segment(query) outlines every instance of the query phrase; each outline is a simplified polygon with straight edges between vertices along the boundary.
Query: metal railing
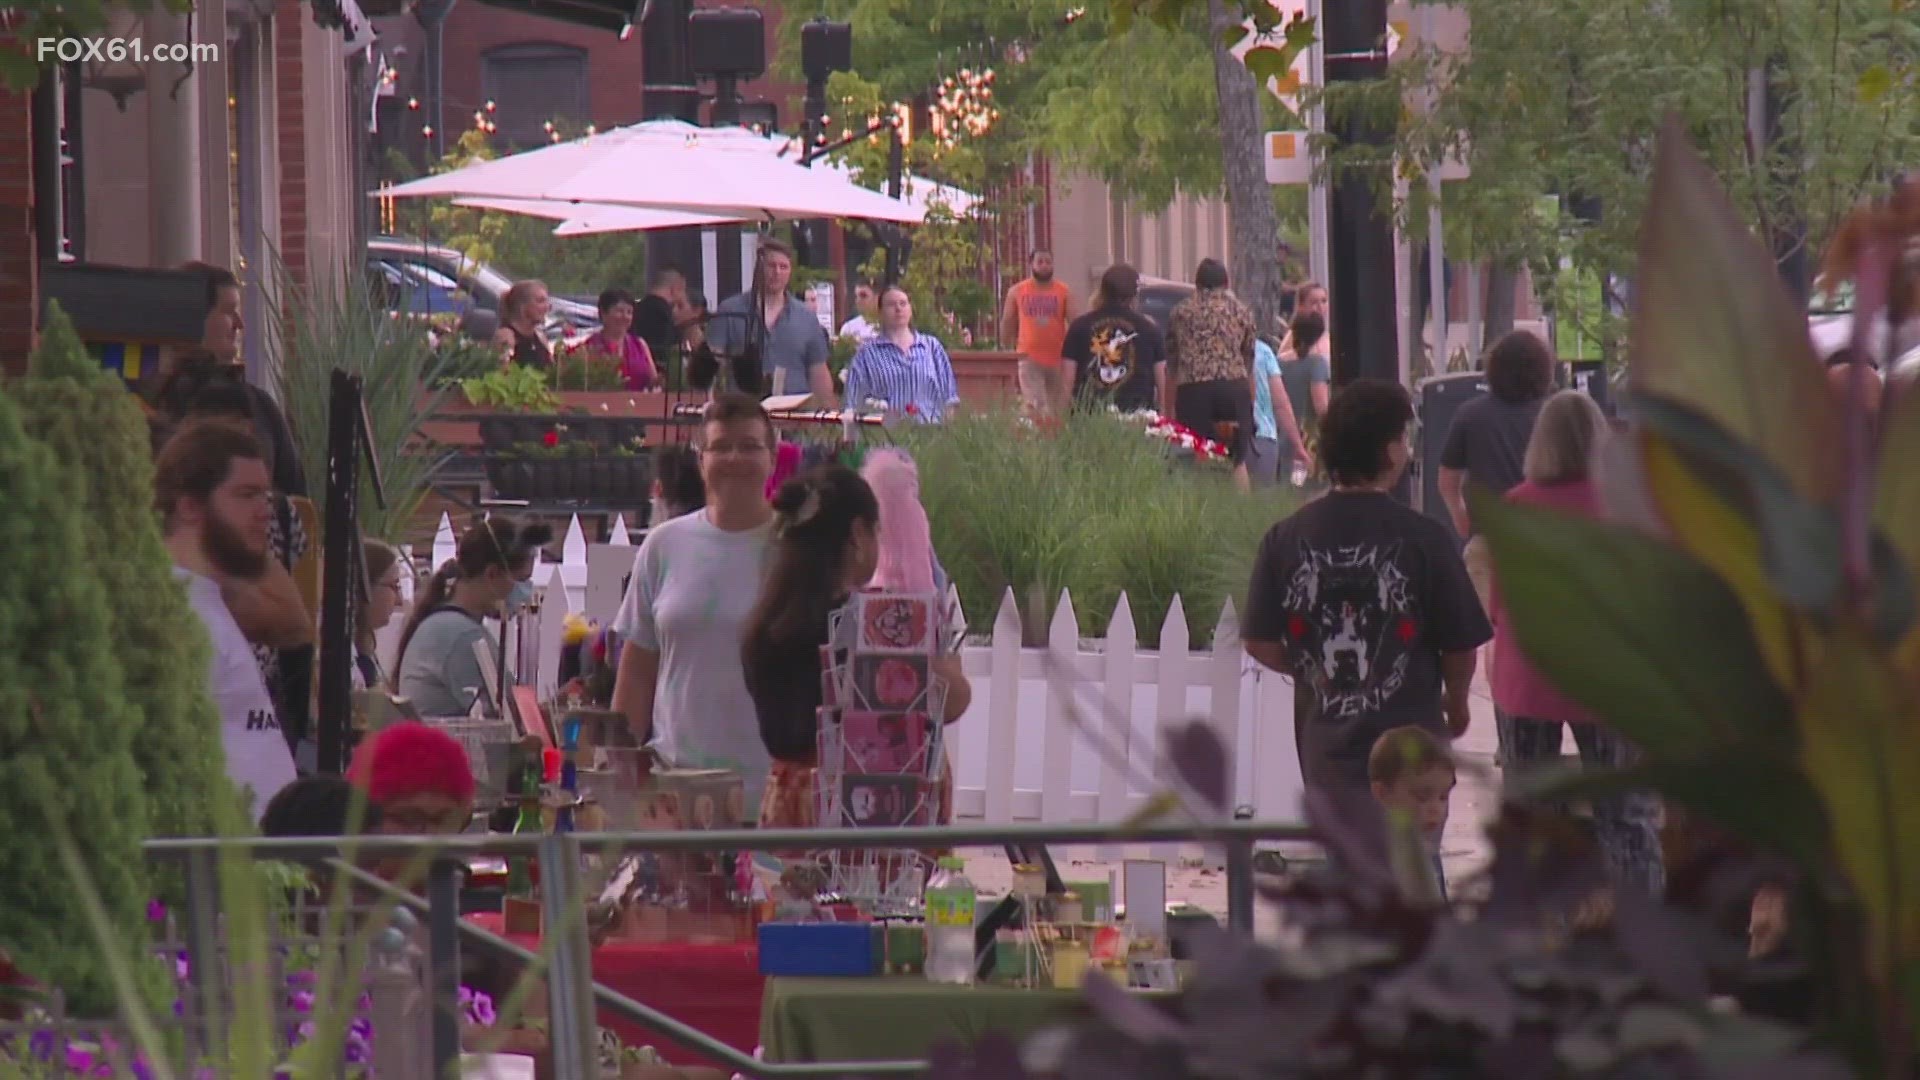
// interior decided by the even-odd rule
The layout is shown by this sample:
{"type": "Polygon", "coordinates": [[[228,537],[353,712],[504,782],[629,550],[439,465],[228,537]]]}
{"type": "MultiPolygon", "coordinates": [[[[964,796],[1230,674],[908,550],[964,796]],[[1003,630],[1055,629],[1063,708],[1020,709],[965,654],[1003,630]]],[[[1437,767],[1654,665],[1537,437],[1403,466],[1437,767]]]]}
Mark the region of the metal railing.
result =
{"type": "MultiPolygon", "coordinates": [[[[459,944],[462,938],[490,953],[546,972],[553,1073],[560,1080],[588,1080],[597,1075],[596,1006],[745,1075],[769,1078],[916,1074],[928,1068],[925,1061],[766,1063],[639,1001],[593,982],[581,867],[583,854],[680,853],[764,850],[938,848],[1179,842],[1219,843],[1227,850],[1228,926],[1252,932],[1252,854],[1255,841],[1311,841],[1315,836],[1305,825],[1235,821],[1184,825],[969,825],[932,828],[826,829],[750,829],[641,833],[586,833],[532,836],[499,834],[422,837],[157,839],[143,845],[150,859],[186,864],[186,938],[195,956],[213,955],[218,933],[216,854],[238,850],[256,859],[275,859],[325,865],[395,904],[423,915],[428,929],[433,1075],[446,1077],[459,1061],[459,944]],[[468,856],[534,857],[540,864],[543,916],[542,953],[536,953],[459,918],[458,875],[468,856]],[[427,875],[424,899],[361,868],[361,860],[397,856],[426,859],[427,875]]],[[[212,965],[193,964],[189,979],[193,1004],[211,1018],[219,1010],[202,973],[212,965]]]]}

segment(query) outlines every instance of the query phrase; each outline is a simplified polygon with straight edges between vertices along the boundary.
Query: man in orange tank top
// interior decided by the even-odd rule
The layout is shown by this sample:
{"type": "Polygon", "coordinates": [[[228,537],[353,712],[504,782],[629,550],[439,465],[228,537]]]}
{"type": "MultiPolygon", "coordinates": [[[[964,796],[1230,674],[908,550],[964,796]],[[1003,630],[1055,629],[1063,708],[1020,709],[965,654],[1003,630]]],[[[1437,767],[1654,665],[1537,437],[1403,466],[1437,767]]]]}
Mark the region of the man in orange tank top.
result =
{"type": "Polygon", "coordinates": [[[1056,416],[1064,413],[1072,399],[1072,368],[1062,362],[1062,350],[1068,325],[1075,314],[1069,289],[1054,279],[1052,253],[1042,250],[1033,252],[1030,261],[1030,276],[1013,286],[1007,293],[1002,315],[1001,339],[1014,341],[1019,355],[1018,374],[1021,395],[1026,408],[1036,416],[1056,416]]]}

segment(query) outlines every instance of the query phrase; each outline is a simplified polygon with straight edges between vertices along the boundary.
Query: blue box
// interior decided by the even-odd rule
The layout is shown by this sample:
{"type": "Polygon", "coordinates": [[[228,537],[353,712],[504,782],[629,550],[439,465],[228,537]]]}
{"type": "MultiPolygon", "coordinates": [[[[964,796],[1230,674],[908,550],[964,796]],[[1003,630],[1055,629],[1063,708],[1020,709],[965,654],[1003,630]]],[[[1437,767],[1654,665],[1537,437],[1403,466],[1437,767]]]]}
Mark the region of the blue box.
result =
{"type": "Polygon", "coordinates": [[[822,977],[826,976],[861,977],[876,975],[882,971],[884,952],[883,927],[876,923],[761,923],[758,929],[759,970],[766,976],[822,977]]]}

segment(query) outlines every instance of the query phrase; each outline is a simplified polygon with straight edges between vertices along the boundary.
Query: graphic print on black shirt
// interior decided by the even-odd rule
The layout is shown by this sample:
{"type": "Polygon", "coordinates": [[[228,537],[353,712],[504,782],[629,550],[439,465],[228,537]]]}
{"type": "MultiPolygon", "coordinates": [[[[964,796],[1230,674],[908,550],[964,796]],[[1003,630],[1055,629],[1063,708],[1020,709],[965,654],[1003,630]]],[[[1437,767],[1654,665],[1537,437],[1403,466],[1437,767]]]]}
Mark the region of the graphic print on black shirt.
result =
{"type": "Polygon", "coordinates": [[[1164,344],[1156,327],[1129,307],[1109,305],[1077,317],[1069,327],[1061,354],[1076,365],[1076,381],[1082,393],[1099,395],[1124,412],[1154,407],[1156,394],[1155,369],[1164,359],[1164,344]]]}
{"type": "Polygon", "coordinates": [[[1322,549],[1303,542],[1283,605],[1291,613],[1288,631],[1295,671],[1309,677],[1326,718],[1353,718],[1381,710],[1406,683],[1414,643],[1419,639],[1417,613],[1408,578],[1399,565],[1400,541],[1322,549]]]}

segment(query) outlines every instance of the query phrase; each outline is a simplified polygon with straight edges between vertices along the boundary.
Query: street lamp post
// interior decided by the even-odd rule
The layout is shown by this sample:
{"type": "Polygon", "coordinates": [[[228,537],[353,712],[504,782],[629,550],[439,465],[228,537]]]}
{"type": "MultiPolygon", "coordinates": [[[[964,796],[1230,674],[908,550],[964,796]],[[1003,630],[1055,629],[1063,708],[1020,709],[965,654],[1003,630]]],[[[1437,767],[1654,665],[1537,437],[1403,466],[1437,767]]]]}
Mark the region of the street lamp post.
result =
{"type": "MultiPolygon", "coordinates": [[[[1380,206],[1372,171],[1348,167],[1332,179],[1329,234],[1332,370],[1336,385],[1362,377],[1400,380],[1393,224],[1390,208],[1380,206]]],[[[1387,0],[1346,0],[1323,5],[1325,51],[1324,62],[1327,85],[1381,80],[1387,72],[1387,0]]],[[[1383,162],[1392,161],[1392,132],[1369,118],[1352,113],[1331,119],[1331,132],[1341,146],[1374,146],[1383,162]]]]}

